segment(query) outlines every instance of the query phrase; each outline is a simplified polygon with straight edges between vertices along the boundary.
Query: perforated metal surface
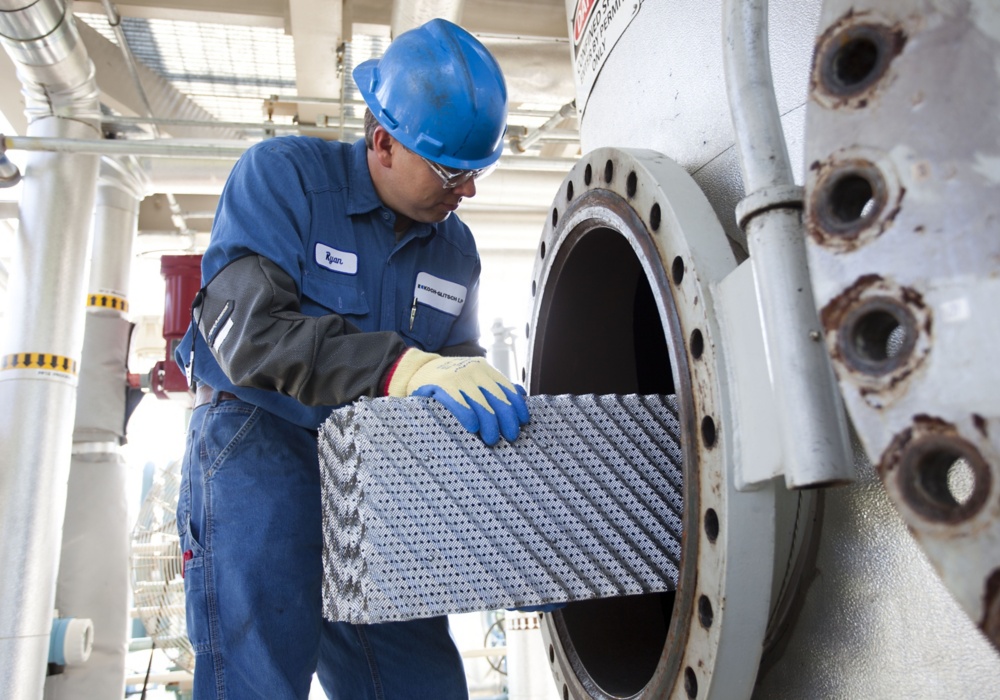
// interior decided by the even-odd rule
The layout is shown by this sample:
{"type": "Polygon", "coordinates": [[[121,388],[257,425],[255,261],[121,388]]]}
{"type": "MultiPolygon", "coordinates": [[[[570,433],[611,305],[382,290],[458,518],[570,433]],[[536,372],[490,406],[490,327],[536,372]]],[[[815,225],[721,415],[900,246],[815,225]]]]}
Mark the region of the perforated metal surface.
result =
{"type": "Polygon", "coordinates": [[[318,436],[324,512],[324,615],[331,620],[372,623],[454,613],[674,590],[681,550],[682,461],[676,403],[672,396],[566,396],[529,396],[532,420],[515,443],[486,447],[478,437],[465,431],[444,407],[429,398],[365,399],[332,413],[318,436]]]}

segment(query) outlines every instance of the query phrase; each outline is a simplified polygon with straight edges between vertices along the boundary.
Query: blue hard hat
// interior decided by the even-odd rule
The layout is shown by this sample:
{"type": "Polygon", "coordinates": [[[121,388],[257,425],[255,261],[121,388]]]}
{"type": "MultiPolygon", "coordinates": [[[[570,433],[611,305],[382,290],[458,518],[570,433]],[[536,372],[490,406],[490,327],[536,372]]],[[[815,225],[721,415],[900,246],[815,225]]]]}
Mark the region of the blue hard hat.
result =
{"type": "Polygon", "coordinates": [[[465,30],[444,19],[434,19],[421,26],[403,33],[393,40],[381,58],[364,61],[353,70],[353,77],[364,99],[377,121],[406,148],[428,159],[450,168],[469,170],[487,167],[498,160],[502,151],[507,117],[507,92],[503,75],[497,61],[480,42],[465,30]]]}

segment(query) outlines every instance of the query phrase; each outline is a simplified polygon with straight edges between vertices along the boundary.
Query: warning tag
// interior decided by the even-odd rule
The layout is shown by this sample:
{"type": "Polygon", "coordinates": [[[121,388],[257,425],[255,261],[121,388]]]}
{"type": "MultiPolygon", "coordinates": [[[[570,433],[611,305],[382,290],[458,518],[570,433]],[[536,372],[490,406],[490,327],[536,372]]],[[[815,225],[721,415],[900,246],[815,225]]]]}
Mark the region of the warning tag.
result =
{"type": "Polygon", "coordinates": [[[572,18],[571,32],[573,43],[574,75],[577,95],[577,108],[582,115],[597,77],[609,53],[639,11],[643,0],[578,0],[572,18]]]}

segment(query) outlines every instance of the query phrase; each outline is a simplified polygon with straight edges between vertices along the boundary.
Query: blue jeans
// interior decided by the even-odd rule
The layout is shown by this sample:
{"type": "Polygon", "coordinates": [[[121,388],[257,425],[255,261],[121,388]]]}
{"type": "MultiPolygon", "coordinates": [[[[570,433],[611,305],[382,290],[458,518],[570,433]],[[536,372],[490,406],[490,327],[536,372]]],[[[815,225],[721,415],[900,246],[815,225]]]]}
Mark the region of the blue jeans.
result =
{"type": "Polygon", "coordinates": [[[314,671],[330,699],[342,700],[464,700],[468,697],[463,666],[444,617],[374,625],[351,625],[321,619],[322,551],[321,499],[316,433],[293,424],[246,402],[214,400],[192,412],[177,512],[178,529],[184,559],[187,631],[196,655],[194,700],[307,699],[314,671]]]}

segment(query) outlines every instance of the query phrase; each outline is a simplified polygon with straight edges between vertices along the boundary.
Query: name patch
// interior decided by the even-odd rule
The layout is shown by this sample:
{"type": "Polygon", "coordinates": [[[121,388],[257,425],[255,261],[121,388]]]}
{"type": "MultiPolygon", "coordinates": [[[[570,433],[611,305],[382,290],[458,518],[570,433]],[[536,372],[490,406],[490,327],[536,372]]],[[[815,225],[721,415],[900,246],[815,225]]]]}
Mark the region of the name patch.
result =
{"type": "Polygon", "coordinates": [[[334,271],[345,274],[353,275],[357,273],[358,263],[358,259],[357,254],[349,252],[341,251],[321,243],[317,243],[315,247],[315,260],[318,265],[334,271]]]}
{"type": "Polygon", "coordinates": [[[420,272],[417,277],[414,293],[415,301],[433,307],[456,317],[460,314],[466,300],[467,290],[465,286],[437,277],[425,272],[420,272]]]}

